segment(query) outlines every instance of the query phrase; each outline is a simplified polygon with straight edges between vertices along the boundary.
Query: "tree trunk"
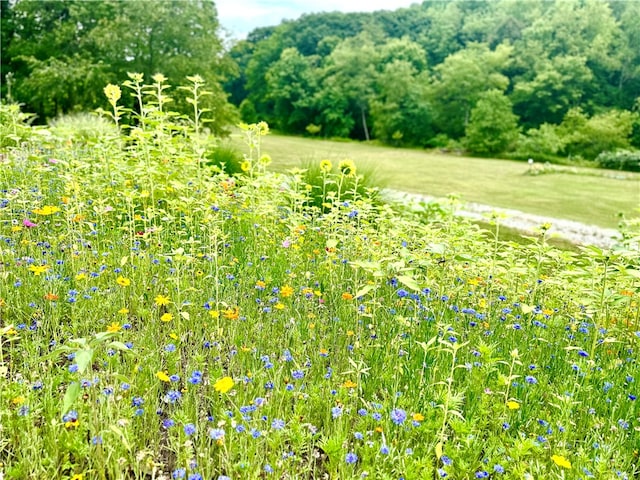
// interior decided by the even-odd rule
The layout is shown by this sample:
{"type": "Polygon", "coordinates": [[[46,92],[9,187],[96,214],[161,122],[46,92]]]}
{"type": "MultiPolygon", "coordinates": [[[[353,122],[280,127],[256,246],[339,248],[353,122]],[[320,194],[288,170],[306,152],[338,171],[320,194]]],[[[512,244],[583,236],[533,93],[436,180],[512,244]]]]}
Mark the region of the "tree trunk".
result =
{"type": "Polygon", "coordinates": [[[363,105],[361,108],[362,122],[364,132],[366,141],[370,141],[370,137],[366,121],[365,109],[363,105]]]}

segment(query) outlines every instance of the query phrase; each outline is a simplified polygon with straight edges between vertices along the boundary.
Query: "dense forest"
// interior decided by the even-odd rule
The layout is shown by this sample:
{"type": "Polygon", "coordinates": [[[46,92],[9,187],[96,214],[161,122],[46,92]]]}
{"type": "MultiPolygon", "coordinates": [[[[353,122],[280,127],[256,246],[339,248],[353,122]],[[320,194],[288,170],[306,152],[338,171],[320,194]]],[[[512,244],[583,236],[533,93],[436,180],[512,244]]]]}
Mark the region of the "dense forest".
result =
{"type": "MultiPolygon", "coordinates": [[[[188,75],[201,74],[212,94],[207,97],[213,131],[219,133],[239,116],[247,122],[264,120],[281,132],[334,138],[373,139],[390,145],[465,149],[475,154],[544,159],[569,157],[593,160],[602,152],[640,148],[640,2],[593,0],[473,0],[428,1],[393,11],[345,14],[336,12],[304,15],[299,19],[252,31],[247,38],[225,48],[214,2],[205,0],[157,2],[151,9],[148,3],[110,0],[89,3],[75,0],[40,2],[2,0],[2,97],[22,103],[42,121],[70,111],[89,110],[105,104],[101,88],[108,83],[122,83],[130,72],[144,73],[147,80],[156,72],[164,73],[174,87],[188,75]]],[[[639,163],[632,154],[632,167],[639,163]]]]}
{"type": "Polygon", "coordinates": [[[609,2],[598,0],[559,0],[554,2],[535,0],[455,1],[426,1],[401,10],[370,13],[327,13],[306,15],[273,27],[257,29],[228,52],[239,67],[240,75],[225,86],[247,120],[264,119],[284,132],[362,139],[375,138],[387,144],[440,147],[456,144],[478,154],[495,154],[507,151],[525,156],[574,155],[593,160],[601,151],[640,145],[640,131],[637,112],[640,107],[640,2],[609,2]]]}

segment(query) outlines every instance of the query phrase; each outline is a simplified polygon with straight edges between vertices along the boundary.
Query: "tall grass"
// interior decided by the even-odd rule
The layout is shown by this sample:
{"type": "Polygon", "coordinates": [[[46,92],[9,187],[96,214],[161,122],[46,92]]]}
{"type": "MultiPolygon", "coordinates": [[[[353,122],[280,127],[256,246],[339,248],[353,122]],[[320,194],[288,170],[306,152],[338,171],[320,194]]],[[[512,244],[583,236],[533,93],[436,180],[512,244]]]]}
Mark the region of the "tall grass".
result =
{"type": "MultiPolygon", "coordinates": [[[[429,222],[358,195],[348,201],[328,200],[322,209],[313,206],[314,191],[299,169],[282,175],[271,173],[262,147],[267,125],[244,125],[247,142],[244,171],[234,176],[206,167],[200,140],[177,135],[157,118],[118,141],[108,138],[89,150],[68,142],[42,144],[43,136],[32,136],[30,143],[5,151],[1,173],[0,249],[0,376],[0,470],[7,478],[96,479],[205,478],[459,478],[633,478],[639,474],[640,414],[637,401],[640,270],[637,247],[632,237],[612,251],[584,247],[579,254],[549,247],[544,235],[525,247],[493,239],[464,219],[454,218],[443,205],[429,222]]],[[[358,171],[325,169],[326,185],[358,171]]]]}

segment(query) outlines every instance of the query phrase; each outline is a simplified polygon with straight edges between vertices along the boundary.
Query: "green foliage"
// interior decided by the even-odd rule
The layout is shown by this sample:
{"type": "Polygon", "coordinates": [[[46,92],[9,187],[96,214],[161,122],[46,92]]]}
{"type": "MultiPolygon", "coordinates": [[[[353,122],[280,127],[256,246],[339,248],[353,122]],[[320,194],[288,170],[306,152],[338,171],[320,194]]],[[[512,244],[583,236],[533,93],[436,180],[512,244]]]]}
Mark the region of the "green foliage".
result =
{"type": "Polygon", "coordinates": [[[564,151],[570,155],[578,155],[593,161],[601,152],[629,148],[630,146],[629,140],[637,114],[631,112],[613,110],[590,117],[583,113],[581,109],[577,108],[569,110],[558,129],[565,143],[564,151]]]}
{"type": "Polygon", "coordinates": [[[341,205],[345,209],[357,209],[357,205],[363,200],[375,204],[380,202],[379,190],[384,187],[384,182],[376,172],[375,168],[368,166],[357,166],[350,160],[343,160],[335,164],[327,159],[320,162],[308,161],[303,167],[303,171],[300,178],[308,193],[308,205],[313,206],[321,211],[326,212],[341,205]]]}
{"type": "Polygon", "coordinates": [[[436,110],[436,124],[441,131],[454,138],[462,137],[469,122],[472,109],[485,92],[492,90],[505,91],[509,83],[509,79],[502,72],[508,68],[514,48],[505,44],[497,46],[495,50],[490,50],[487,44],[471,44],[467,48],[447,57],[443,63],[435,67],[434,79],[430,89],[430,97],[436,110]]]}
{"type": "MultiPolygon", "coordinates": [[[[4,74],[11,71],[15,85],[12,95],[16,101],[24,103],[27,110],[37,113],[40,123],[67,112],[94,109],[102,104],[101,89],[106,83],[122,81],[128,72],[141,72],[147,79],[161,70],[171,83],[182,83],[187,76],[198,73],[204,78],[213,94],[204,102],[203,107],[215,109],[215,120],[209,127],[218,132],[235,119],[234,112],[220,86],[220,80],[232,71],[233,66],[221,57],[222,44],[216,33],[218,28],[217,13],[212,1],[182,2],[159,2],[152,9],[146,2],[120,2],[111,0],[89,3],[80,0],[39,2],[21,0],[8,3],[10,23],[7,32],[3,31],[2,56],[4,74]]],[[[189,110],[189,105],[176,95],[176,110],[185,113],[189,110]]],[[[123,102],[131,107],[128,96],[123,102]]]]}
{"type": "Polygon", "coordinates": [[[207,165],[216,167],[230,175],[240,174],[242,171],[242,163],[244,160],[242,153],[238,148],[227,142],[212,146],[205,154],[206,162],[207,165]]]}
{"type": "Polygon", "coordinates": [[[517,144],[517,148],[507,156],[511,158],[522,160],[527,160],[531,158],[535,161],[550,161],[555,164],[557,157],[564,147],[566,142],[559,134],[557,126],[545,123],[536,128],[527,130],[526,134],[520,134],[517,144]]]}
{"type": "MultiPolygon", "coordinates": [[[[549,159],[566,154],[593,158],[592,148],[582,143],[568,145],[571,140],[559,132],[556,140],[550,130],[552,125],[559,125],[569,110],[580,106],[589,117],[609,111],[632,111],[640,86],[640,55],[636,46],[640,37],[637,2],[608,2],[600,0],[514,1],[458,0],[450,2],[422,2],[405,9],[387,12],[343,14],[335,13],[305,15],[301,19],[258,30],[230,49],[230,57],[238,62],[240,73],[229,85],[236,105],[248,98],[255,110],[247,110],[246,120],[266,119],[287,133],[304,133],[307,124],[322,126],[321,134],[329,138],[376,139],[391,145],[426,146],[441,143],[430,139],[440,133],[458,141],[464,137],[473,109],[483,93],[495,89],[505,93],[511,102],[521,130],[530,132],[522,139],[521,148],[549,159]]],[[[510,157],[523,157],[521,151],[510,151],[510,157]]],[[[635,129],[632,144],[637,144],[639,126],[635,129]]]]}
{"type": "Polygon", "coordinates": [[[482,154],[496,154],[504,152],[514,144],[518,137],[518,118],[512,111],[512,105],[508,98],[499,90],[491,90],[481,95],[475,106],[472,110],[470,120],[466,128],[466,135],[465,139],[467,148],[472,152],[482,154]]]}
{"type": "Polygon", "coordinates": [[[73,113],[58,117],[50,122],[49,129],[54,136],[66,141],[72,141],[90,145],[95,144],[109,137],[117,138],[118,134],[117,127],[109,120],[96,114],[82,113],[73,113]]]}
{"type": "Polygon", "coordinates": [[[17,147],[30,138],[34,132],[30,125],[34,119],[34,115],[25,113],[21,109],[20,104],[7,104],[0,101],[0,147],[4,148],[9,147],[17,147]]]}
{"type": "Polygon", "coordinates": [[[620,150],[615,151],[603,152],[596,157],[596,161],[601,168],[602,168],[640,172],[640,151],[620,150]]]}

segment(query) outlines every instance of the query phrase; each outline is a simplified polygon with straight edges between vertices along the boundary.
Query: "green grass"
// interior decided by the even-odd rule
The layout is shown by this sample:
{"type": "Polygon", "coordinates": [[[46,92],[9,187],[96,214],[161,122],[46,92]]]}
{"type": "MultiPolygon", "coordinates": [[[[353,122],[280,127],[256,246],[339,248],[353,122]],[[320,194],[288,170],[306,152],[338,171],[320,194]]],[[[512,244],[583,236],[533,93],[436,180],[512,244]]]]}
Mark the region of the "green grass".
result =
{"type": "Polygon", "coordinates": [[[617,227],[620,212],[626,216],[636,216],[640,200],[640,175],[624,174],[625,179],[617,179],[621,172],[557,166],[554,173],[528,175],[529,166],[524,162],[467,157],[408,149],[400,149],[353,142],[340,142],[270,134],[264,140],[262,148],[274,158],[273,168],[282,171],[303,165],[308,161],[351,159],[359,165],[373,166],[389,188],[435,196],[460,195],[463,200],[553,217],[567,219],[610,228],[617,227]]]}

